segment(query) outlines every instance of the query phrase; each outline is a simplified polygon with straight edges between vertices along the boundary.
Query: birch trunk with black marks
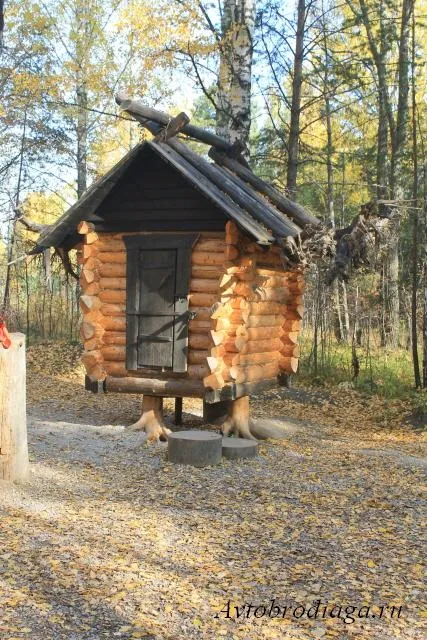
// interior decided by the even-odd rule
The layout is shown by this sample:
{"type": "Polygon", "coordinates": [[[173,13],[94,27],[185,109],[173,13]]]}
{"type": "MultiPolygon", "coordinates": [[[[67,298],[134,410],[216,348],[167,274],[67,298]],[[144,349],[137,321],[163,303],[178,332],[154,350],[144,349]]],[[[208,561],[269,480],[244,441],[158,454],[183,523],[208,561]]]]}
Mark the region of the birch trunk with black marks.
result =
{"type": "Polygon", "coordinates": [[[230,142],[230,98],[231,76],[232,42],[233,15],[232,8],[235,3],[230,0],[225,0],[223,4],[221,20],[221,27],[222,37],[220,45],[220,51],[217,83],[216,124],[216,131],[217,135],[230,142]]]}
{"type": "MultiPolygon", "coordinates": [[[[330,91],[328,77],[327,63],[326,62],[324,93],[325,91],[325,119],[327,135],[326,161],[327,171],[327,191],[326,195],[327,215],[332,226],[335,227],[334,190],[333,164],[332,159],[333,150],[332,131],[331,106],[328,92],[330,91]]],[[[334,316],[334,332],[336,337],[339,342],[345,341],[345,332],[341,310],[340,295],[340,289],[338,280],[335,280],[332,286],[333,290],[332,300],[334,316]]]]}
{"type": "Polygon", "coordinates": [[[231,143],[238,142],[245,150],[245,155],[249,157],[249,136],[251,121],[251,92],[253,49],[253,36],[255,20],[256,6],[255,0],[224,0],[222,18],[222,38],[220,48],[220,55],[218,79],[218,92],[216,122],[216,133],[231,143]]]}

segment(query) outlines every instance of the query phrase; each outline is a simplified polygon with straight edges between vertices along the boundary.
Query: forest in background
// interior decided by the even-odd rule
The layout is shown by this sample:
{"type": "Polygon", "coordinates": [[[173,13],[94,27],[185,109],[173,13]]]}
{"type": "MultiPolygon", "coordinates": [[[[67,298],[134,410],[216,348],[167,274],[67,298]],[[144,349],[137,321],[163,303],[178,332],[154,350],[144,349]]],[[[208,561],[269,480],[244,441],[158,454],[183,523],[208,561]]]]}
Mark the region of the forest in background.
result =
{"type": "MultiPolygon", "coordinates": [[[[192,121],[242,145],[255,172],[282,189],[332,227],[345,228],[368,200],[386,201],[395,212],[386,241],[370,247],[370,262],[330,285],[326,284],[327,261],[319,261],[308,270],[301,374],[318,383],[333,382],[395,397],[427,385],[427,158],[426,47],[427,3],[423,0],[297,0],[292,8],[285,2],[225,0],[215,3],[193,0],[160,0],[154,8],[147,0],[48,0],[29,4],[18,0],[0,1],[5,23],[0,20],[1,69],[0,138],[0,304],[11,328],[24,331],[31,342],[53,339],[79,341],[79,313],[76,281],[66,274],[57,255],[25,256],[35,242],[34,223],[51,224],[96,179],[124,155],[145,133],[116,108],[114,96],[119,89],[171,114],[185,109],[192,121]]],[[[425,394],[418,394],[416,401],[422,404],[425,394]]]]}

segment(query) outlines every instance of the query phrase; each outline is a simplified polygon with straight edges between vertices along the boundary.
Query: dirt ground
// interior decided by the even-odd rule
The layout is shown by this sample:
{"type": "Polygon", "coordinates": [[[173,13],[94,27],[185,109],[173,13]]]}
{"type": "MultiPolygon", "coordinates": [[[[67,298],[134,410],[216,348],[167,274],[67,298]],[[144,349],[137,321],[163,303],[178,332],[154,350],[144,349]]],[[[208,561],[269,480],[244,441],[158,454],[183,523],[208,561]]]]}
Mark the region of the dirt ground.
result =
{"type": "MultiPolygon", "coordinates": [[[[322,391],[300,389],[267,393],[251,402],[254,417],[279,419],[287,434],[282,441],[261,443],[259,458],[201,469],[173,465],[167,462],[165,445],[145,445],[142,435],[130,432],[123,427],[138,418],[140,399],[132,396],[95,396],[82,390],[80,369],[65,357],[57,372],[52,365],[57,355],[29,353],[28,420],[31,474],[27,485],[0,488],[0,638],[42,640],[117,638],[253,640],[258,639],[316,640],[321,638],[389,640],[425,638],[426,609],[423,605],[423,481],[427,470],[422,432],[404,424],[405,404],[363,397],[350,390],[322,391]]],[[[199,402],[184,402],[186,427],[201,425],[199,402]]]]}

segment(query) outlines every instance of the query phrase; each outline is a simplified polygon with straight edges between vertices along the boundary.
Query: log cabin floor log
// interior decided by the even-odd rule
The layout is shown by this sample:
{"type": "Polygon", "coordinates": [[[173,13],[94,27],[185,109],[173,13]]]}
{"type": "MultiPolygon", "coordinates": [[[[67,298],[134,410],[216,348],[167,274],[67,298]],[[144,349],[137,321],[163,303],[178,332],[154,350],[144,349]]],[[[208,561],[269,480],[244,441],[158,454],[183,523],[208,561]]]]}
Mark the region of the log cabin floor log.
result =
{"type": "Polygon", "coordinates": [[[115,377],[108,374],[103,385],[106,392],[142,394],[151,396],[172,397],[203,397],[206,391],[201,380],[180,379],[166,379],[126,376],[128,377],[115,377]]]}
{"type": "Polygon", "coordinates": [[[158,442],[159,440],[166,441],[168,434],[172,432],[166,427],[163,421],[163,397],[144,395],[142,405],[142,414],[140,419],[128,428],[131,430],[136,431],[142,430],[146,432],[148,442],[158,442]]]}

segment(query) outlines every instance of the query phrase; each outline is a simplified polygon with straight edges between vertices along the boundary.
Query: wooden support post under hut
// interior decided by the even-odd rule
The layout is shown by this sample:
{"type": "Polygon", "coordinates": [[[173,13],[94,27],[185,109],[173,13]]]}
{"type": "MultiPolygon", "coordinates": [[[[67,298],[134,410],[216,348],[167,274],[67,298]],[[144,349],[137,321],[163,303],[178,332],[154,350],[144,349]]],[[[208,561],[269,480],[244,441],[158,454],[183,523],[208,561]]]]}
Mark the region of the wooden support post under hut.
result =
{"type": "Polygon", "coordinates": [[[218,137],[190,124],[185,114],[172,118],[119,95],[118,104],[153,134],[153,140],[139,144],[80,198],[55,224],[41,234],[34,252],[53,246],[65,253],[77,247],[80,272],[83,354],[87,389],[143,394],[143,414],[134,427],[143,429],[153,441],[168,435],[163,422],[163,397],[201,397],[206,404],[227,402],[228,412],[223,431],[246,437],[253,437],[249,415],[249,395],[278,386],[283,377],[297,372],[299,354],[298,339],[303,311],[304,274],[297,247],[306,228],[316,228],[318,222],[310,213],[253,174],[237,148],[218,137]],[[186,135],[210,144],[212,163],[190,149],[182,139],[186,135]]]}

